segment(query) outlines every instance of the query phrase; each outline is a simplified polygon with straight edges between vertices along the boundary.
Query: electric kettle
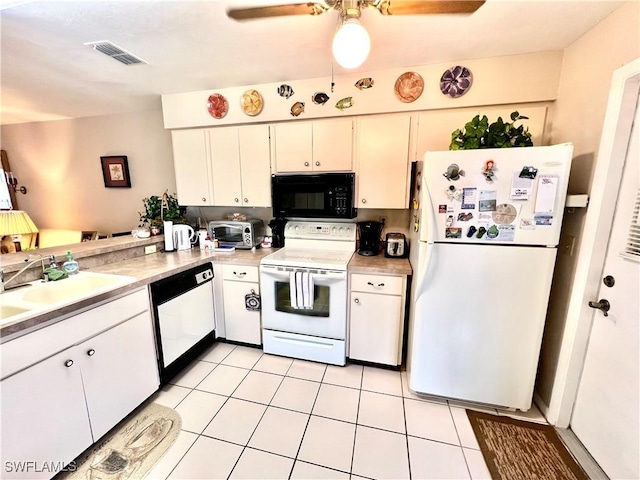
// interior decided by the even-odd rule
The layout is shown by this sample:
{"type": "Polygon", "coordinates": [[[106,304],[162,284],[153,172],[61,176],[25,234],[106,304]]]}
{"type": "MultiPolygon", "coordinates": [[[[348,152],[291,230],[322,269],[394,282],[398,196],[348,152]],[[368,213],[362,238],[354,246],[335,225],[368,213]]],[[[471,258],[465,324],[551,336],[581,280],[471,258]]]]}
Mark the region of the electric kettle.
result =
{"type": "Polygon", "coordinates": [[[177,250],[186,250],[191,248],[192,244],[196,237],[196,233],[192,227],[188,225],[181,225],[174,225],[173,230],[174,248],[177,250]]]}

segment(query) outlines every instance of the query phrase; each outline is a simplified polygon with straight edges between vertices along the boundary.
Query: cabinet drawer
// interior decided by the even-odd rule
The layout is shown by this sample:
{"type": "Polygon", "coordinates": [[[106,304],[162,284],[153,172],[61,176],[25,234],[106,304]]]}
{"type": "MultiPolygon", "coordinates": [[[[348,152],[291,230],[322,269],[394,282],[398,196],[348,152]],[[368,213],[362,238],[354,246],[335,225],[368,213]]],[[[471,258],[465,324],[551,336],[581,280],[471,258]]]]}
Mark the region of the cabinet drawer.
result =
{"type": "Polygon", "coordinates": [[[374,293],[396,295],[404,295],[404,277],[400,276],[370,275],[364,274],[351,274],[351,291],[369,292],[374,293]]]}
{"type": "Polygon", "coordinates": [[[222,266],[222,272],[224,280],[228,280],[252,282],[259,283],[259,268],[256,266],[251,266],[227,264],[222,266]]]}

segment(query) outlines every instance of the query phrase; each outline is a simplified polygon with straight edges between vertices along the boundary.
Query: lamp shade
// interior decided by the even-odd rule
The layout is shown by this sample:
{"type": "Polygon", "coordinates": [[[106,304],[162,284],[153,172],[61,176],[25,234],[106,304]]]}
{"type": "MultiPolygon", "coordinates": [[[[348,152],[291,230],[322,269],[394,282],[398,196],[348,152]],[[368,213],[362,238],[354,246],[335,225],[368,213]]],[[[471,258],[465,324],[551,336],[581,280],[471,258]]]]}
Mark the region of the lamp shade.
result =
{"type": "Polygon", "coordinates": [[[363,64],[367,57],[370,51],[370,39],[367,31],[356,18],[351,18],[344,21],[335,34],[332,45],[332,49],[334,57],[338,64],[345,68],[356,68],[363,64]]]}
{"type": "Polygon", "coordinates": [[[6,211],[0,211],[0,236],[11,235],[17,235],[37,233],[38,229],[25,211],[15,210],[8,210],[6,211]]]}

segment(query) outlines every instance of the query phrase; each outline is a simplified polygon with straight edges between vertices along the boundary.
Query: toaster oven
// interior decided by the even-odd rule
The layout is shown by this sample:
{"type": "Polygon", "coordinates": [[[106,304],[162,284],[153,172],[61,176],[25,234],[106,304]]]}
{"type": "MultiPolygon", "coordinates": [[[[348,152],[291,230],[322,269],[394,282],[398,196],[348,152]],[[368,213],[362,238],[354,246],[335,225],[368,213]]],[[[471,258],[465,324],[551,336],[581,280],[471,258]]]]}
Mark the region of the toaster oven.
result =
{"type": "Polygon", "coordinates": [[[250,249],[262,243],[265,233],[264,222],[260,219],[249,219],[245,220],[216,220],[209,222],[208,229],[211,238],[215,237],[218,241],[220,246],[232,246],[238,249],[250,249]]]}

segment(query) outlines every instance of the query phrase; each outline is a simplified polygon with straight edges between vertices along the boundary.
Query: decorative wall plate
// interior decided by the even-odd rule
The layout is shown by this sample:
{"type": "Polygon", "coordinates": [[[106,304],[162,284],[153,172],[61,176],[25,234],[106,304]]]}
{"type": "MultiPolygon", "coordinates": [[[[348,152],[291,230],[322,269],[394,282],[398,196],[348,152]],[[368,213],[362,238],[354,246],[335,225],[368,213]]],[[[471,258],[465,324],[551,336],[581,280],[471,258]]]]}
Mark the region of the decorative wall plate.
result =
{"type": "Polygon", "coordinates": [[[292,116],[297,117],[304,112],[305,106],[306,105],[302,102],[297,102],[292,105],[292,106],[290,111],[292,116]]]}
{"type": "Polygon", "coordinates": [[[355,83],[355,85],[358,89],[362,90],[370,88],[374,86],[374,79],[370,77],[366,77],[368,78],[362,78],[355,83]]]}
{"type": "Polygon", "coordinates": [[[280,96],[286,99],[290,98],[295,93],[292,87],[286,84],[283,84],[278,87],[277,92],[280,96]]]}
{"type": "Polygon", "coordinates": [[[326,93],[322,92],[316,92],[312,97],[313,104],[314,103],[318,105],[324,105],[330,98],[326,93]]]}
{"type": "Polygon", "coordinates": [[[263,106],[263,98],[261,94],[256,90],[249,90],[245,91],[241,97],[241,108],[244,113],[249,116],[255,116],[259,114],[262,110],[263,106]]]}
{"type": "Polygon", "coordinates": [[[396,96],[401,102],[410,103],[418,99],[422,94],[424,87],[424,82],[421,76],[415,72],[406,72],[399,76],[395,83],[394,90],[396,96]]]}
{"type": "Polygon", "coordinates": [[[461,66],[454,66],[444,72],[440,80],[440,89],[443,94],[455,98],[459,97],[465,94],[472,85],[473,79],[472,73],[465,67],[461,66]]]}
{"type": "Polygon", "coordinates": [[[352,97],[346,97],[341,99],[337,102],[335,107],[340,110],[342,110],[350,108],[354,105],[355,101],[352,97]]]}
{"type": "Polygon", "coordinates": [[[217,119],[221,119],[227,114],[229,106],[226,98],[220,94],[213,94],[209,96],[207,106],[209,112],[211,116],[217,119]]]}

